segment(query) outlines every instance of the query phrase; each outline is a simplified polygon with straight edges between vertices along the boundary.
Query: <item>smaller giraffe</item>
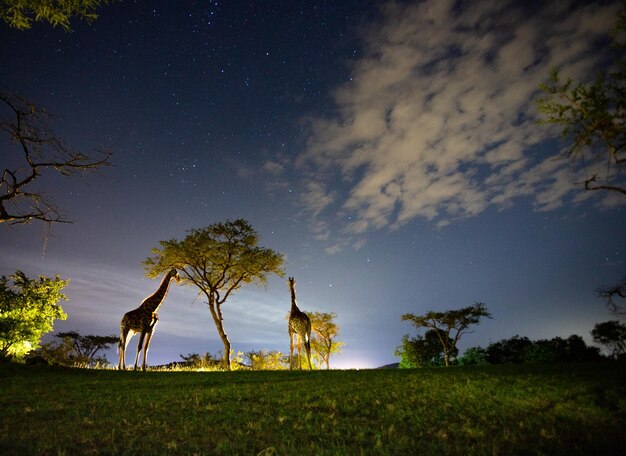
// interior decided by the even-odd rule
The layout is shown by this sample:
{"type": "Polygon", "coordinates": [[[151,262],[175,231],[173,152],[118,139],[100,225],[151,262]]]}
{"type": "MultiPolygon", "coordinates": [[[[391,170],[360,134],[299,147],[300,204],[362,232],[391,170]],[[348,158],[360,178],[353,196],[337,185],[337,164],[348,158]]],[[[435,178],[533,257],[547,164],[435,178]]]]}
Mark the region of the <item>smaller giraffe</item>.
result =
{"type": "Polygon", "coordinates": [[[298,340],[297,346],[298,350],[298,366],[301,370],[301,362],[300,358],[301,354],[301,343],[303,339],[307,355],[309,370],[312,370],[310,346],[311,324],[310,320],[307,314],[299,310],[296,303],[295,282],[295,278],[291,277],[289,279],[289,283],[291,295],[291,308],[288,325],[290,340],[290,369],[293,369],[293,353],[294,345],[293,341],[294,333],[298,340]]]}
{"type": "Polygon", "coordinates": [[[120,339],[118,345],[119,358],[118,369],[122,370],[126,370],[125,357],[125,353],[127,345],[134,334],[139,333],[139,341],[134,363],[134,368],[136,371],[139,355],[143,349],[143,357],[142,370],[146,370],[147,353],[154,330],[158,322],[158,309],[164,301],[168,291],[171,280],[174,279],[178,282],[180,278],[176,269],[172,269],[164,277],[159,287],[155,293],[145,299],[139,307],[126,313],[123,317],[120,326],[120,339]]]}

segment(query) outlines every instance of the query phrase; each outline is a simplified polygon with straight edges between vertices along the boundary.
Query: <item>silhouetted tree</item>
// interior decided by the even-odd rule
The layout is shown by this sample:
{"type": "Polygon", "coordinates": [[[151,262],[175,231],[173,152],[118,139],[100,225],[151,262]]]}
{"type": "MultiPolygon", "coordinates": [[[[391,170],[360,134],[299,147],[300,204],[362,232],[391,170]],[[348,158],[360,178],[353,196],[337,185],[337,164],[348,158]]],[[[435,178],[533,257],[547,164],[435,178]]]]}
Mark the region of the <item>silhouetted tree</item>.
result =
{"type": "Polygon", "coordinates": [[[22,97],[0,91],[0,130],[8,135],[10,142],[15,145],[16,151],[13,155],[3,154],[3,161],[7,162],[0,178],[0,223],[8,222],[14,224],[27,223],[34,219],[50,223],[57,222],[69,223],[58,207],[40,190],[35,190],[32,184],[46,171],[54,171],[65,176],[92,170],[109,164],[111,152],[100,152],[103,157],[94,160],[84,153],[74,150],[65,144],[49,127],[50,116],[45,109],[36,105],[22,97]]]}
{"type": "Polygon", "coordinates": [[[464,352],[463,356],[457,359],[459,365],[482,365],[487,364],[487,353],[485,349],[481,347],[477,346],[478,347],[470,347],[464,352]]]}
{"type": "Polygon", "coordinates": [[[612,286],[602,286],[597,289],[598,296],[607,300],[607,304],[611,312],[618,316],[622,317],[626,317],[626,309],[623,304],[626,303],[626,276],[612,286]]]}
{"type": "Polygon", "coordinates": [[[581,362],[596,361],[601,359],[598,348],[587,346],[581,336],[573,335],[565,339],[558,337],[548,340],[541,340],[533,341],[526,337],[517,336],[489,344],[486,350],[487,356],[487,361],[491,364],[521,363],[581,362]]]}
{"type": "Polygon", "coordinates": [[[494,343],[489,344],[486,350],[487,354],[487,361],[491,364],[496,364],[519,363],[523,362],[524,350],[528,347],[532,346],[532,342],[529,338],[516,335],[509,339],[504,339],[494,343]]]}
{"type": "Polygon", "coordinates": [[[42,344],[41,348],[36,351],[35,354],[42,357],[50,364],[58,364],[73,367],[94,367],[98,365],[108,365],[109,363],[102,353],[110,348],[109,346],[118,342],[120,337],[114,335],[108,336],[102,336],[90,335],[84,336],[75,331],[61,332],[54,336],[61,341],[57,343],[53,342],[42,344]]]}
{"type": "Polygon", "coordinates": [[[614,320],[596,324],[591,332],[594,342],[604,346],[610,350],[612,358],[616,359],[624,357],[626,354],[626,325],[619,322],[619,321],[614,320]]]}
{"type": "Polygon", "coordinates": [[[97,359],[96,355],[101,352],[108,350],[112,344],[116,344],[119,340],[119,336],[113,335],[108,336],[90,335],[81,335],[74,331],[56,333],[56,337],[62,340],[71,347],[71,351],[70,360],[75,360],[77,364],[92,365],[106,360],[101,357],[97,359]]]}
{"type": "Polygon", "coordinates": [[[49,23],[53,26],[60,26],[66,30],[71,30],[69,21],[74,16],[91,22],[99,16],[96,13],[97,8],[103,4],[108,4],[112,0],[0,0],[0,17],[11,27],[21,30],[26,30],[31,28],[33,21],[44,21],[49,23]]]}
{"type": "Polygon", "coordinates": [[[613,71],[600,73],[593,84],[575,83],[570,79],[563,81],[558,70],[553,70],[549,82],[540,86],[545,95],[538,100],[538,110],[544,114],[543,123],[562,125],[562,136],[571,143],[566,155],[578,169],[582,168],[585,173],[584,186],[586,190],[604,190],[626,195],[626,182],[624,168],[626,161],[626,66],[625,52],[626,48],[622,42],[626,28],[626,11],[621,11],[613,35],[613,46],[615,61],[612,67],[613,71]]]}
{"type": "Polygon", "coordinates": [[[490,314],[483,303],[475,303],[473,306],[469,306],[461,309],[442,312],[431,311],[423,315],[405,314],[401,316],[402,320],[407,320],[412,322],[417,329],[424,327],[429,328],[435,331],[443,348],[445,366],[449,366],[451,357],[455,356],[458,351],[456,345],[463,334],[470,333],[468,329],[471,326],[479,323],[482,317],[492,318],[490,314]]]}
{"type": "Polygon", "coordinates": [[[259,236],[246,220],[241,219],[222,223],[216,223],[202,229],[189,230],[188,234],[181,242],[175,239],[160,242],[161,247],[153,249],[154,256],[147,258],[144,262],[148,277],[153,277],[173,268],[179,271],[183,284],[196,286],[205,298],[217,330],[224,345],[223,360],[225,368],[230,370],[231,366],[230,360],[231,346],[223,325],[223,317],[221,307],[233,293],[247,283],[265,284],[269,274],[285,275],[282,269],[283,255],[270,249],[258,247],[259,236]]]}

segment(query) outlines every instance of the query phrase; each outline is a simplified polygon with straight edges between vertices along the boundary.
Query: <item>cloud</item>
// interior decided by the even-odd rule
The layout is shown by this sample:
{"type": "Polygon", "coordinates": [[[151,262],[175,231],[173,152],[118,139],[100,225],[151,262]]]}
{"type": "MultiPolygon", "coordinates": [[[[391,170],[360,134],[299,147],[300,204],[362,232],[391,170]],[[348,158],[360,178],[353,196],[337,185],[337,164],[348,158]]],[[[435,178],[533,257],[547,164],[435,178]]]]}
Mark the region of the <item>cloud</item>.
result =
{"type": "MultiPolygon", "coordinates": [[[[531,197],[537,210],[550,210],[561,206],[577,181],[566,160],[555,160],[562,151],[546,148],[544,142],[549,132],[535,123],[534,98],[554,66],[574,79],[590,79],[600,63],[601,53],[592,52],[597,39],[607,35],[607,24],[613,23],[620,5],[589,4],[576,8],[573,1],[524,6],[518,2],[466,2],[430,0],[415,4],[389,3],[382,8],[382,20],[364,32],[364,54],[352,64],[352,80],[336,88],[333,95],[337,115],[309,119],[310,137],[299,162],[308,166],[309,178],[303,188],[303,201],[328,239],[329,222],[318,221],[327,216],[351,220],[341,228],[348,237],[382,228],[393,229],[421,216],[439,226],[482,213],[488,207],[508,208],[516,198],[531,197]]],[[[340,249],[340,243],[328,248],[334,252],[340,249]]]]}

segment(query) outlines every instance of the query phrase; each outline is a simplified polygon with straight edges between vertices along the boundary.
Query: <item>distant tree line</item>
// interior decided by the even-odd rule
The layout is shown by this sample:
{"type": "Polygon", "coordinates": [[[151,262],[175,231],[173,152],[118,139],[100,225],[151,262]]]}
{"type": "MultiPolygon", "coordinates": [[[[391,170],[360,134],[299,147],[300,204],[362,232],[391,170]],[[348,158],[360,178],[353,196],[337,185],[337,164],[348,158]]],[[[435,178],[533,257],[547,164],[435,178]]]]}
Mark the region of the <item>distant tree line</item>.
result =
{"type": "Polygon", "coordinates": [[[510,338],[491,343],[486,348],[478,347],[470,347],[457,361],[459,365],[485,364],[534,363],[580,362],[599,361],[603,359],[599,348],[587,345],[580,335],[572,335],[565,339],[558,337],[550,339],[532,340],[527,337],[516,335],[510,338]]]}

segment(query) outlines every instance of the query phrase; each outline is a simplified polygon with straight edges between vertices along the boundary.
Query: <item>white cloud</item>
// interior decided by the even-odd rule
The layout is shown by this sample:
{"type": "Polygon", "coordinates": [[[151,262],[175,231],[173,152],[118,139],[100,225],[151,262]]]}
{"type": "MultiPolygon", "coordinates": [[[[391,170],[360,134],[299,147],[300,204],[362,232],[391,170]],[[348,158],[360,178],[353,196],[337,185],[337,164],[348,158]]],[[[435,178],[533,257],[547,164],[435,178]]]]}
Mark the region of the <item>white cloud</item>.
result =
{"type": "MultiPolygon", "coordinates": [[[[336,118],[312,118],[308,146],[300,161],[309,164],[311,176],[304,189],[303,199],[315,219],[333,212],[338,217],[353,216],[345,231],[351,234],[360,234],[372,229],[396,228],[417,217],[426,218],[438,226],[479,214],[492,204],[502,209],[510,206],[515,198],[532,197],[537,210],[549,210],[561,206],[577,181],[565,160],[553,160],[560,150],[537,158],[537,146],[546,136],[546,129],[535,124],[534,100],[539,84],[545,80],[554,66],[575,79],[592,77],[600,55],[591,51],[595,38],[607,33],[607,24],[613,23],[619,6],[590,4],[577,9],[567,2],[553,2],[539,11],[521,7],[519,2],[470,2],[462,8],[454,1],[430,0],[416,4],[389,3],[382,8],[383,19],[364,34],[365,54],[353,64],[352,81],[337,88],[333,94],[337,112],[336,118]]],[[[323,238],[328,238],[328,225],[324,223],[323,238]]]]}

